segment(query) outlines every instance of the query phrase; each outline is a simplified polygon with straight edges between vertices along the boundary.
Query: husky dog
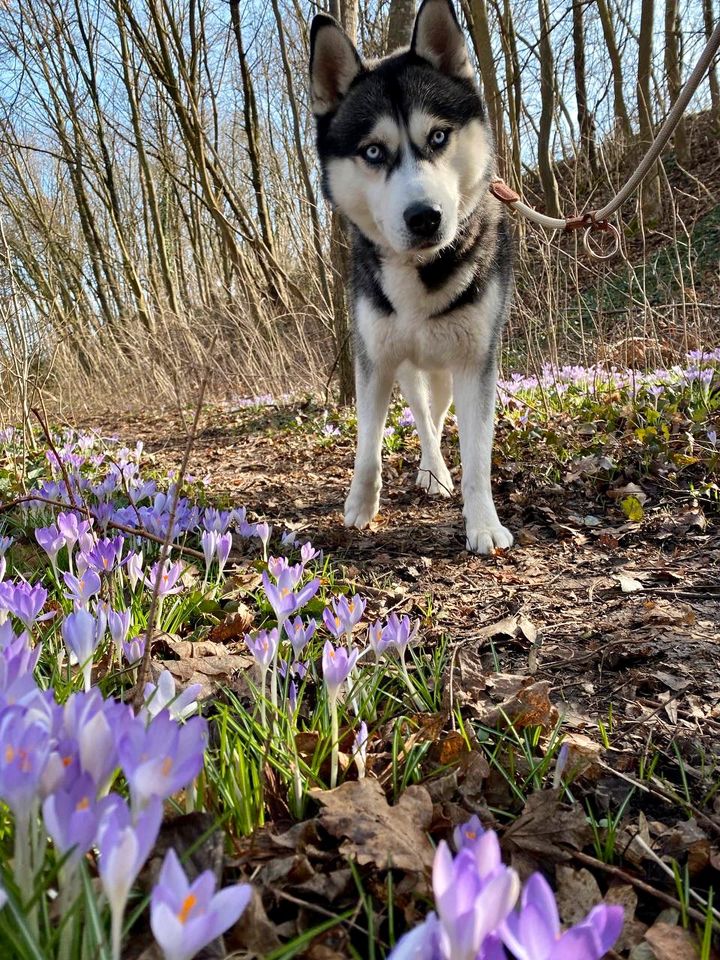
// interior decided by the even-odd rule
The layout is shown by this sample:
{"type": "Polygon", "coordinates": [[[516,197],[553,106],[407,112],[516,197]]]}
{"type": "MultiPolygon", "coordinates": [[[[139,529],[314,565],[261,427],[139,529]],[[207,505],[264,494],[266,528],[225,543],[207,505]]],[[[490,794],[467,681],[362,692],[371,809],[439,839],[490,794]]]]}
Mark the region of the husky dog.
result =
{"type": "Polygon", "coordinates": [[[498,521],[490,481],[498,345],[511,297],[513,247],[506,210],[487,190],[495,169],[492,138],[460,25],[449,0],[424,0],[416,17],[410,48],[375,62],[364,62],[338,23],[327,15],[314,16],[311,31],[311,92],[325,196],[352,223],[352,281],[358,436],[354,475],[345,506],[345,526],[365,528],[379,510],[383,431],[393,384],[397,380],[414,416],[422,451],[417,484],[432,494],[450,497],[453,483],[441,450],[443,424],[454,394],[459,427],[467,549],[484,554],[512,545],[512,534],[498,521]]]}

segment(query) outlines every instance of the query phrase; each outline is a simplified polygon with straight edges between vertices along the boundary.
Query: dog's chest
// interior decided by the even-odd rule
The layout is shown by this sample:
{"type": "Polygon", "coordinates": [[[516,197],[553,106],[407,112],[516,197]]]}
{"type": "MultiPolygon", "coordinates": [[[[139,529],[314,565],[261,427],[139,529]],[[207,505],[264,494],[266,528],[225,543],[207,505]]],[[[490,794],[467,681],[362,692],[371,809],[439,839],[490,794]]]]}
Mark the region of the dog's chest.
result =
{"type": "Polygon", "coordinates": [[[383,264],[381,276],[382,290],[396,311],[388,315],[362,296],[358,299],[356,321],[370,357],[377,363],[398,363],[408,360],[422,369],[457,367],[481,358],[487,353],[494,330],[494,315],[497,311],[497,284],[491,283],[477,302],[444,312],[472,279],[472,266],[458,271],[449,282],[438,289],[428,289],[421,279],[416,268],[411,265],[383,264]]]}

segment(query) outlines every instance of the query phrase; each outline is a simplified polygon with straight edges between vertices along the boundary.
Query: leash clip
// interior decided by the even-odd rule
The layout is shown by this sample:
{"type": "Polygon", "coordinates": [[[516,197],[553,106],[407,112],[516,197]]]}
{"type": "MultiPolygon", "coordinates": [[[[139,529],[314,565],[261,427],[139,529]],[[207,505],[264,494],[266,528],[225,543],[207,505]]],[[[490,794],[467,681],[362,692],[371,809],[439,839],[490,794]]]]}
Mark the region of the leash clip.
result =
{"type": "Polygon", "coordinates": [[[597,220],[594,210],[583,214],[576,215],[567,219],[565,223],[564,232],[570,232],[583,229],[583,244],[589,255],[598,260],[609,260],[617,254],[620,246],[620,235],[616,227],[607,219],[597,220]],[[590,244],[591,235],[596,232],[610,234],[612,238],[611,246],[607,250],[603,250],[598,244],[590,244]]]}

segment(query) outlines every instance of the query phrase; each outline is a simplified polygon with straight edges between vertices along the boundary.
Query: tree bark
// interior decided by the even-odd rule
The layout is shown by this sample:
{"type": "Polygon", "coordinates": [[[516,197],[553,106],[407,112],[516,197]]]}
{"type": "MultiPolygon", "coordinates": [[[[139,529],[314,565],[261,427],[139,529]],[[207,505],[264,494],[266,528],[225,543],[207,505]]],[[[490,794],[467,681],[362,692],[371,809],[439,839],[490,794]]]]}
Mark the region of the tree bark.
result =
{"type": "MultiPolygon", "coordinates": [[[[638,54],[638,67],[636,87],[639,128],[638,142],[643,153],[650,145],[654,134],[651,93],[654,13],[654,0],[642,0],[638,54]]],[[[661,202],[659,170],[656,164],[650,172],[641,189],[641,201],[645,218],[651,221],[659,217],[661,202]]]]}
{"type": "Polygon", "coordinates": [[[539,49],[540,59],[540,78],[541,112],[538,142],[538,168],[544,194],[546,213],[553,217],[561,216],[558,188],[553,166],[551,147],[551,139],[555,100],[554,63],[550,35],[549,13],[547,0],[538,0],[538,8],[540,31],[539,49]]]}
{"type": "MultiPolygon", "coordinates": [[[[720,130],[720,84],[718,78],[717,59],[716,57],[710,67],[708,76],[710,89],[712,110],[715,120],[716,129],[720,130]]],[[[706,39],[709,39],[714,29],[715,21],[714,22],[713,0],[703,0],[703,16],[706,39]]]]}
{"type": "MultiPolygon", "coordinates": [[[[676,102],[682,86],[682,39],[678,5],[678,0],[665,0],[665,44],[664,61],[670,106],[676,102]]],[[[688,166],[689,158],[689,147],[686,122],[683,116],[679,122],[675,130],[673,137],[676,154],[679,163],[684,167],[688,166]]]]}
{"type": "Polygon", "coordinates": [[[623,69],[612,19],[606,0],[597,0],[598,11],[610,62],[613,80],[614,113],[617,132],[620,134],[625,143],[629,143],[632,136],[632,131],[628,112],[623,90],[623,69]]]}
{"type": "Polygon", "coordinates": [[[588,106],[586,79],[584,22],[584,5],[587,0],[573,0],[572,12],[573,58],[574,67],[575,89],[579,130],[580,156],[588,165],[593,175],[596,176],[598,172],[595,136],[595,119],[588,106]]]}
{"type": "Polygon", "coordinates": [[[504,126],[503,100],[497,81],[487,7],[485,0],[470,0],[468,9],[470,34],[480,69],[484,98],[495,143],[498,162],[498,170],[501,176],[505,178],[509,176],[510,163],[509,152],[504,126]]]}
{"type": "Polygon", "coordinates": [[[385,54],[391,53],[399,48],[409,46],[411,40],[415,14],[415,0],[391,0],[388,22],[385,54]]]}

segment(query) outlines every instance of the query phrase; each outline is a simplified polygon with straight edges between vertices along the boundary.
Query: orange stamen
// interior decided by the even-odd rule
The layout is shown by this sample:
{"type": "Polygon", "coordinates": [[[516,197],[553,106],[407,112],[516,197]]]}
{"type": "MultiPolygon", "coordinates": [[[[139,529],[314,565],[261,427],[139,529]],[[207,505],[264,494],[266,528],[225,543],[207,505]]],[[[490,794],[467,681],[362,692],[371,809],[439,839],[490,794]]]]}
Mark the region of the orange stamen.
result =
{"type": "Polygon", "coordinates": [[[182,906],[177,916],[177,917],[181,924],[185,924],[187,921],[192,910],[198,901],[194,894],[188,894],[183,901],[182,906]]]}

